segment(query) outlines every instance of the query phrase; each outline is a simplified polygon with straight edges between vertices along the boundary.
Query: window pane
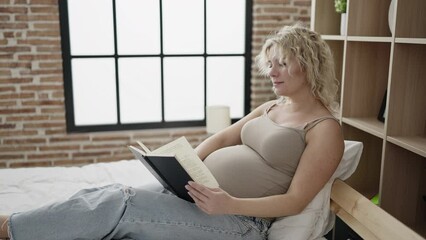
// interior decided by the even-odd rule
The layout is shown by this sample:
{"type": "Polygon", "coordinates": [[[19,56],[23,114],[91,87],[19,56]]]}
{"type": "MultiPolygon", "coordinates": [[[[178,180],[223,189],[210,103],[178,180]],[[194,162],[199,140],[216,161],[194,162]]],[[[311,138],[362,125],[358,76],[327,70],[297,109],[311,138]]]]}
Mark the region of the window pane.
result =
{"type": "Polygon", "coordinates": [[[207,0],[207,53],[211,54],[218,53],[245,53],[245,0],[207,0]]]}
{"type": "Polygon", "coordinates": [[[68,3],[69,23],[70,33],[70,46],[72,55],[109,55],[114,53],[113,21],[112,8],[112,1],[102,0],[69,0],[68,3]]]}
{"type": "Polygon", "coordinates": [[[201,57],[170,57],[168,58],[164,58],[164,84],[165,106],[165,120],[168,121],[191,120],[202,120],[204,116],[204,59],[201,57]]]}
{"type": "Polygon", "coordinates": [[[160,122],[162,118],[161,111],[161,75],[160,58],[119,58],[119,80],[120,102],[120,118],[122,123],[160,122]]]}
{"type": "Polygon", "coordinates": [[[204,53],[204,0],[163,0],[163,32],[164,39],[163,44],[164,54],[173,54],[204,53]]]}
{"type": "Polygon", "coordinates": [[[71,63],[72,65],[72,70],[73,82],[72,84],[73,90],[75,122],[76,125],[89,125],[112,124],[117,124],[116,98],[115,69],[114,59],[110,58],[98,58],[96,59],[73,59],[71,63]]]}
{"type": "Polygon", "coordinates": [[[118,53],[120,54],[160,54],[160,31],[159,0],[120,0],[116,2],[117,23],[118,53]]]}
{"type": "Polygon", "coordinates": [[[244,57],[207,57],[207,105],[225,105],[230,106],[230,114],[232,118],[241,118],[244,114],[244,57]]]}

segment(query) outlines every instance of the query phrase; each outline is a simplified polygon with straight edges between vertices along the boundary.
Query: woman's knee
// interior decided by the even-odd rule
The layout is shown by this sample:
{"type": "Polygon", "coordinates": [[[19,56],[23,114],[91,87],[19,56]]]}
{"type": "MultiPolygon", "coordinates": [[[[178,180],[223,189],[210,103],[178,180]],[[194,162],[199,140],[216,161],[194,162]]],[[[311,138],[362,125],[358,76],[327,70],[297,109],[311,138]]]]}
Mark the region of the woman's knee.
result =
{"type": "Polygon", "coordinates": [[[110,217],[114,217],[121,216],[125,210],[129,199],[135,195],[134,191],[131,187],[125,186],[121,184],[114,184],[97,188],[87,189],[82,190],[77,193],[68,200],[76,209],[81,208],[81,211],[90,211],[93,213],[99,212],[99,215],[104,215],[110,217]]]}

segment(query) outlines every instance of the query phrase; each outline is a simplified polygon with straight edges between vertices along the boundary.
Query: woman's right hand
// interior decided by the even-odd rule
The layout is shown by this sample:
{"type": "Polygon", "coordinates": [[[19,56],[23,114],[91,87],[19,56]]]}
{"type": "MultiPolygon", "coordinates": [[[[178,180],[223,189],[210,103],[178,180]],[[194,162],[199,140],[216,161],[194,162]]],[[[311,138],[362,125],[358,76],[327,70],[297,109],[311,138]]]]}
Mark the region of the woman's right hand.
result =
{"type": "Polygon", "coordinates": [[[234,201],[234,198],[221,188],[210,188],[192,181],[191,181],[185,186],[188,191],[188,193],[193,199],[195,203],[201,210],[210,215],[229,214],[233,214],[231,211],[235,209],[233,205],[234,201]]]}

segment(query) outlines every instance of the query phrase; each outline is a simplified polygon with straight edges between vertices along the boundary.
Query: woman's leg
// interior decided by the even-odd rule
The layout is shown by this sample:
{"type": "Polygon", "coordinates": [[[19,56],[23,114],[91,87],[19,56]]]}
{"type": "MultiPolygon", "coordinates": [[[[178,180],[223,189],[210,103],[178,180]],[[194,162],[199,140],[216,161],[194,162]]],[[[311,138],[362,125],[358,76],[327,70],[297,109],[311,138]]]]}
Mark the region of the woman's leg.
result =
{"type": "Polygon", "coordinates": [[[9,229],[11,238],[16,240],[33,239],[88,239],[101,239],[107,235],[115,228],[124,212],[129,196],[129,188],[118,184],[97,188],[81,190],[69,199],[65,201],[46,206],[26,212],[12,214],[9,219],[9,229]]]}
{"type": "Polygon", "coordinates": [[[120,185],[114,185],[101,188],[82,190],[68,200],[27,212],[14,214],[9,218],[10,234],[14,240],[35,239],[147,239],[172,239],[176,240],[181,239],[189,240],[194,239],[244,239],[251,240],[266,239],[267,223],[249,218],[228,215],[214,216],[208,215],[198,209],[195,205],[170,194],[134,189],[120,185]]]}
{"type": "Polygon", "coordinates": [[[189,240],[194,239],[198,240],[219,239],[223,240],[232,239],[232,240],[239,239],[255,240],[266,239],[266,233],[270,223],[262,220],[239,216],[225,215],[209,215],[201,211],[196,205],[181,199],[171,194],[161,194],[139,189],[132,189],[135,195],[131,197],[123,216],[115,229],[106,239],[160,239],[165,240],[170,239],[177,240],[182,239],[189,240]]]}

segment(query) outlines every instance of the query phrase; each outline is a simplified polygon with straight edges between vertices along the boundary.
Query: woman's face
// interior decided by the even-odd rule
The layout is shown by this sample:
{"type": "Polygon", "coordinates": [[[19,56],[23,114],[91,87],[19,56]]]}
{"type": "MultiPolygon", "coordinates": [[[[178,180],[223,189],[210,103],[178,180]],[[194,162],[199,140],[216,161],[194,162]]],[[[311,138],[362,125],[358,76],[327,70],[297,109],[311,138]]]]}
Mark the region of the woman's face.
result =
{"type": "Polygon", "coordinates": [[[291,56],[284,58],[284,60],[277,56],[271,56],[270,60],[268,61],[269,75],[273,85],[274,92],[279,96],[284,96],[291,97],[296,94],[302,89],[308,87],[306,79],[306,74],[303,72],[301,67],[296,58],[291,56]]]}

